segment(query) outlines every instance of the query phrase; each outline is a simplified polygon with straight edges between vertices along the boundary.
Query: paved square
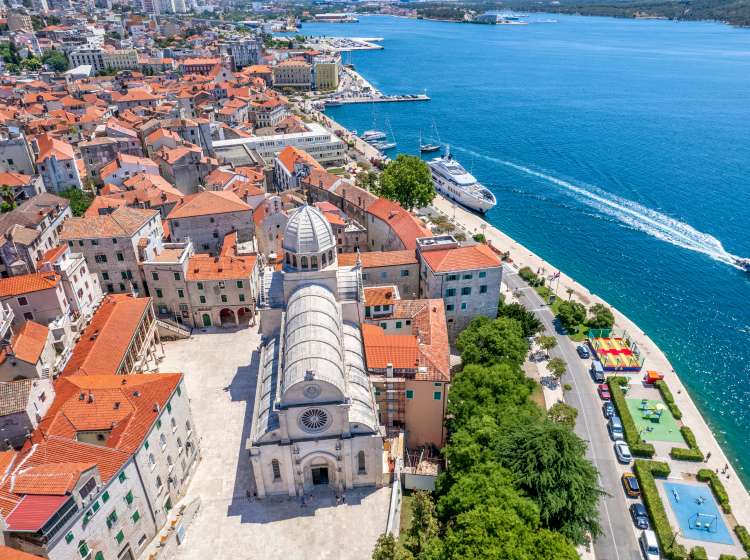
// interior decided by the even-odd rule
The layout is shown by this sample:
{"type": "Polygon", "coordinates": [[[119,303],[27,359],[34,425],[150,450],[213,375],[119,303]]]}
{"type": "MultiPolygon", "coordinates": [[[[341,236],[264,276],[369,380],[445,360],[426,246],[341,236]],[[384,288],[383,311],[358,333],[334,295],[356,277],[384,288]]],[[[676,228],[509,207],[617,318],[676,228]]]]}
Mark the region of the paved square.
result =
{"type": "Polygon", "coordinates": [[[255,327],[233,331],[214,329],[196,330],[191,339],[164,343],[166,355],[159,368],[161,372],[183,371],[202,453],[202,457],[183,503],[189,503],[199,497],[201,501],[200,511],[186,532],[186,540],[177,550],[177,558],[183,560],[204,560],[214,558],[281,560],[316,559],[369,559],[378,536],[385,528],[390,495],[388,488],[351,491],[346,494],[346,504],[337,506],[331,493],[321,492],[303,508],[296,499],[272,499],[252,502],[247,495],[251,480],[248,453],[244,448],[249,433],[257,374],[259,336],[255,327]]]}
{"type": "Polygon", "coordinates": [[[676,421],[667,407],[662,401],[634,398],[626,399],[628,407],[642,438],[647,441],[655,441],[685,444],[676,421]],[[661,407],[661,414],[658,421],[649,419],[646,415],[653,414],[658,407],[661,407]],[[643,401],[645,401],[645,410],[643,410],[643,401]]]}

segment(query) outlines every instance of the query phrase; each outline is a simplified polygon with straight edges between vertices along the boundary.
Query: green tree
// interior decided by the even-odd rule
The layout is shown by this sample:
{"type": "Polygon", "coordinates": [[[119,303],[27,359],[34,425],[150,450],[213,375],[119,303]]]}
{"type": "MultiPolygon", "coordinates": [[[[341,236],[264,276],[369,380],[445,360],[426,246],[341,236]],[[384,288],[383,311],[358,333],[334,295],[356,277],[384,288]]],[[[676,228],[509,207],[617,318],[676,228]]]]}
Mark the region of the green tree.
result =
{"type": "Polygon", "coordinates": [[[502,436],[497,448],[499,462],[514,473],[520,487],[539,507],[542,525],[549,529],[558,531],[576,544],[588,543],[588,533],[595,537],[601,533],[598,520],[597,501],[604,492],[597,486],[597,471],[585,456],[586,444],[567,427],[551,422],[536,423],[519,423],[510,427],[502,436]]]}
{"type": "Polygon", "coordinates": [[[598,303],[591,306],[589,310],[592,317],[589,319],[587,323],[590,328],[599,329],[604,329],[611,328],[614,324],[615,319],[611,309],[604,305],[598,303]]]}
{"type": "Polygon", "coordinates": [[[529,349],[528,344],[523,335],[523,331],[519,322],[503,316],[493,320],[486,317],[480,316],[473,319],[468,326],[459,334],[456,344],[464,364],[490,364],[505,360],[517,365],[522,364],[529,349]]]}
{"type": "Polygon", "coordinates": [[[550,420],[563,425],[572,430],[575,426],[575,424],[578,413],[577,409],[563,402],[557,402],[548,410],[547,415],[550,420]]]}
{"type": "Polygon", "coordinates": [[[482,233],[477,233],[472,236],[472,237],[476,242],[481,243],[486,243],[486,236],[482,233]]]}
{"type": "Polygon", "coordinates": [[[404,154],[399,154],[396,159],[390,162],[383,171],[380,177],[379,195],[397,202],[404,208],[410,211],[415,208],[428,206],[433,200],[436,194],[429,168],[421,158],[404,154]]]}
{"type": "Polygon", "coordinates": [[[359,187],[371,192],[377,192],[378,186],[378,174],[371,170],[366,171],[360,171],[356,176],[355,180],[355,184],[359,187]]]}
{"type": "Polygon", "coordinates": [[[575,332],[579,325],[585,321],[586,317],[586,309],[584,305],[578,302],[570,301],[562,301],[558,307],[557,316],[565,329],[570,332],[575,332]]]}
{"type": "Polygon", "coordinates": [[[412,507],[412,516],[411,523],[408,530],[405,535],[405,545],[408,550],[417,557],[427,548],[429,542],[437,536],[439,527],[435,514],[435,505],[429,493],[422,491],[416,491],[413,496],[412,507]]]}
{"type": "Polygon", "coordinates": [[[72,188],[59,193],[61,197],[67,198],[70,202],[71,210],[74,216],[82,216],[88,208],[93,200],[93,195],[89,193],[76,188],[72,188]]]}
{"type": "Polygon", "coordinates": [[[539,346],[544,350],[547,357],[549,356],[549,351],[557,346],[557,339],[553,336],[545,335],[541,335],[536,337],[536,341],[539,346]]]}
{"type": "Polygon", "coordinates": [[[16,206],[15,196],[11,187],[7,185],[2,185],[0,188],[0,213],[5,213],[13,210],[16,206]]]}
{"type": "Polygon", "coordinates": [[[31,57],[24,59],[21,63],[21,68],[25,70],[32,71],[37,71],[42,68],[42,64],[40,60],[35,57],[31,57]]]}
{"type": "Polygon", "coordinates": [[[50,67],[53,71],[61,73],[69,69],[69,64],[68,60],[64,53],[56,50],[47,51],[42,58],[42,62],[50,67]]]}
{"type": "Polygon", "coordinates": [[[372,560],[409,560],[413,558],[411,554],[407,551],[391,533],[382,533],[379,537],[372,555],[372,560]]]}
{"type": "Polygon", "coordinates": [[[567,368],[565,361],[561,358],[557,357],[549,360],[546,367],[553,377],[558,380],[563,376],[567,368]]]}
{"type": "Polygon", "coordinates": [[[498,317],[505,317],[513,319],[520,323],[524,338],[532,337],[543,329],[543,325],[533,312],[528,311],[522,304],[517,303],[505,304],[501,301],[498,311],[498,317]]]}

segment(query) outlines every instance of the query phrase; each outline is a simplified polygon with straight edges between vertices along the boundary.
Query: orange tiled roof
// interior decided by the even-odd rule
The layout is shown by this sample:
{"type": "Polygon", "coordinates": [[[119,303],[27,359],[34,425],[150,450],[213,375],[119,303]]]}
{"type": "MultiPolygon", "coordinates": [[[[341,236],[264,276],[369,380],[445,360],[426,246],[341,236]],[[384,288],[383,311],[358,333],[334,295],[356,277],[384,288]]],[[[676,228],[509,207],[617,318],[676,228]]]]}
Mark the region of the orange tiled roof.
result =
{"type": "Polygon", "coordinates": [[[43,557],[38,556],[31,554],[15,549],[2,545],[0,545],[0,560],[42,560],[43,557]]]}
{"type": "Polygon", "coordinates": [[[365,304],[366,306],[379,305],[391,305],[398,299],[400,299],[395,286],[379,286],[375,287],[364,287],[365,304]]]}
{"type": "Polygon", "coordinates": [[[53,463],[27,467],[23,466],[17,470],[11,480],[10,489],[13,493],[20,494],[55,495],[65,495],[71,492],[83,473],[97,466],[93,461],[83,463],[53,463]]]}
{"type": "Polygon", "coordinates": [[[30,320],[27,320],[13,339],[11,343],[13,353],[17,359],[24,361],[30,364],[36,364],[40,358],[48,339],[49,329],[45,326],[30,320]]]}
{"type": "Polygon", "coordinates": [[[502,261],[487,245],[481,244],[469,246],[438,250],[422,251],[421,256],[433,272],[445,272],[494,268],[502,266],[502,261]]]}
{"type": "Polygon", "coordinates": [[[63,376],[79,375],[116,374],[121,366],[133,338],[151,304],[151,298],[135,298],[129,295],[120,294],[107,296],[95,314],[76,345],[69,361],[62,373],[63,376]]]}
{"type": "Polygon", "coordinates": [[[186,277],[188,281],[230,280],[239,279],[245,279],[249,277],[256,265],[257,259],[256,255],[236,256],[231,255],[227,256],[224,255],[215,257],[198,253],[189,259],[188,268],[186,277]]]}
{"type": "MultiPolygon", "coordinates": [[[[363,269],[393,266],[401,266],[417,264],[415,250],[408,250],[377,252],[363,252],[359,254],[363,269]]],[[[339,266],[352,266],[356,265],[357,253],[342,253],[337,255],[339,266]]]]}
{"type": "Polygon", "coordinates": [[[419,347],[416,337],[410,334],[386,335],[384,330],[380,326],[371,324],[362,324],[363,341],[368,369],[385,370],[389,362],[396,369],[416,370],[419,366],[419,347]]]}
{"type": "Polygon", "coordinates": [[[205,191],[186,196],[182,201],[175,206],[167,217],[167,219],[173,219],[236,212],[251,211],[251,207],[241,200],[237,195],[230,191],[205,191]]]}
{"type": "Polygon", "coordinates": [[[60,281],[61,277],[55,273],[49,272],[40,273],[40,272],[0,279],[0,297],[10,297],[55,288],[60,281]]]}
{"type": "Polygon", "coordinates": [[[155,210],[121,207],[115,210],[110,214],[99,216],[72,217],[64,222],[61,239],[66,241],[75,239],[88,238],[131,237],[159,212],[155,210]]]}
{"type": "Polygon", "coordinates": [[[33,177],[20,173],[6,171],[1,173],[0,174],[0,185],[15,187],[24,186],[29,185],[32,181],[33,177]]]}
{"type": "Polygon", "coordinates": [[[385,222],[398,237],[405,248],[412,249],[416,248],[416,238],[421,237],[431,237],[432,233],[418,218],[393,201],[384,198],[380,198],[370,204],[366,211],[370,214],[385,222]]]}
{"type": "Polygon", "coordinates": [[[61,140],[55,138],[46,133],[37,138],[39,149],[39,154],[36,161],[38,163],[42,163],[47,159],[53,156],[62,161],[71,160],[75,158],[73,146],[61,140]]]}
{"type": "Polygon", "coordinates": [[[287,146],[279,153],[278,158],[281,163],[289,173],[294,173],[296,163],[306,163],[313,168],[322,169],[322,167],[311,155],[304,151],[293,146],[287,146]]]}

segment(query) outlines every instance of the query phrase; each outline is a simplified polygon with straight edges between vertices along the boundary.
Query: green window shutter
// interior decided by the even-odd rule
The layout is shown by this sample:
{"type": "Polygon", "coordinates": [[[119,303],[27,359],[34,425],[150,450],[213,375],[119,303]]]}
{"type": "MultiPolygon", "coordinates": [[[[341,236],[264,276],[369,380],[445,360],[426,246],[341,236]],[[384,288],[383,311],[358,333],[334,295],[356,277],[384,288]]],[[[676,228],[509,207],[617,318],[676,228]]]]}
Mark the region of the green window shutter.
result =
{"type": "Polygon", "coordinates": [[[124,534],[122,530],[120,531],[119,531],[115,537],[116,542],[119,544],[120,544],[123,542],[124,538],[124,534]]]}
{"type": "Polygon", "coordinates": [[[106,521],[107,521],[108,528],[111,528],[117,521],[117,514],[115,510],[113,510],[108,516],[106,521]]]}
{"type": "Polygon", "coordinates": [[[197,284],[197,288],[200,290],[203,290],[204,289],[203,284],[202,282],[198,282],[197,284]]]}
{"type": "Polygon", "coordinates": [[[167,403],[166,407],[167,411],[171,413],[171,408],[172,410],[171,403],[167,403]]]}
{"type": "Polygon", "coordinates": [[[162,424],[160,419],[157,419],[156,423],[156,427],[160,429],[162,424]]]}
{"type": "Polygon", "coordinates": [[[98,500],[94,502],[92,506],[93,511],[96,512],[100,509],[100,505],[98,501],[98,500]]]}
{"type": "Polygon", "coordinates": [[[176,392],[179,397],[181,394],[181,389],[179,385],[176,388],[176,392]]]}
{"type": "Polygon", "coordinates": [[[243,287],[243,282],[240,280],[238,280],[236,284],[237,286],[237,288],[242,289],[243,287]]]}
{"type": "Polygon", "coordinates": [[[124,483],[127,478],[124,471],[119,473],[118,479],[120,483],[124,483]]]}
{"type": "Polygon", "coordinates": [[[135,511],[131,517],[133,522],[137,522],[140,518],[140,514],[139,511],[135,511]]]}
{"type": "Polygon", "coordinates": [[[105,503],[109,500],[109,493],[108,491],[104,491],[102,495],[102,502],[105,503]]]}
{"type": "Polygon", "coordinates": [[[149,442],[147,441],[145,441],[144,443],[144,447],[147,451],[149,447],[149,442]]]}
{"type": "Polygon", "coordinates": [[[203,295],[199,296],[200,303],[204,304],[206,303],[206,299],[205,296],[201,296],[203,295]]]}
{"type": "Polygon", "coordinates": [[[240,295],[239,293],[239,300],[240,302],[244,302],[245,300],[245,295],[241,293],[240,295]]]}
{"type": "Polygon", "coordinates": [[[441,400],[442,394],[440,391],[437,391],[433,393],[433,396],[434,400],[441,400]]]}
{"type": "Polygon", "coordinates": [[[127,503],[129,505],[133,503],[134,499],[132,492],[133,491],[130,491],[126,494],[125,499],[125,500],[127,503]]]}
{"type": "Polygon", "coordinates": [[[94,558],[94,560],[104,560],[104,556],[102,552],[100,551],[98,552],[97,552],[94,558]]]}
{"type": "Polygon", "coordinates": [[[79,542],[78,546],[78,550],[81,557],[84,558],[89,555],[89,549],[87,543],[83,540],[79,542]]]}
{"type": "Polygon", "coordinates": [[[411,400],[414,396],[414,391],[412,390],[406,390],[406,398],[411,400]]]}
{"type": "Polygon", "coordinates": [[[70,544],[74,538],[74,534],[71,532],[70,532],[65,536],[65,540],[67,544],[70,544]]]}

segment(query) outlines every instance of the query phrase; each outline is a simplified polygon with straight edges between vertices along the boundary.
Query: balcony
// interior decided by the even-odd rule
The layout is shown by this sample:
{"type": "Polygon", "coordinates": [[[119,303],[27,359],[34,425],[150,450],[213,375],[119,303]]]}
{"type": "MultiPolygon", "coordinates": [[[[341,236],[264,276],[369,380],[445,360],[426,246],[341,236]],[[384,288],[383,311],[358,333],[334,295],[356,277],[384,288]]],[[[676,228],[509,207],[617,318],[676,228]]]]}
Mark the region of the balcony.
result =
{"type": "Polygon", "coordinates": [[[0,303],[0,339],[5,339],[8,332],[14,319],[14,313],[12,309],[5,303],[0,303]]]}

